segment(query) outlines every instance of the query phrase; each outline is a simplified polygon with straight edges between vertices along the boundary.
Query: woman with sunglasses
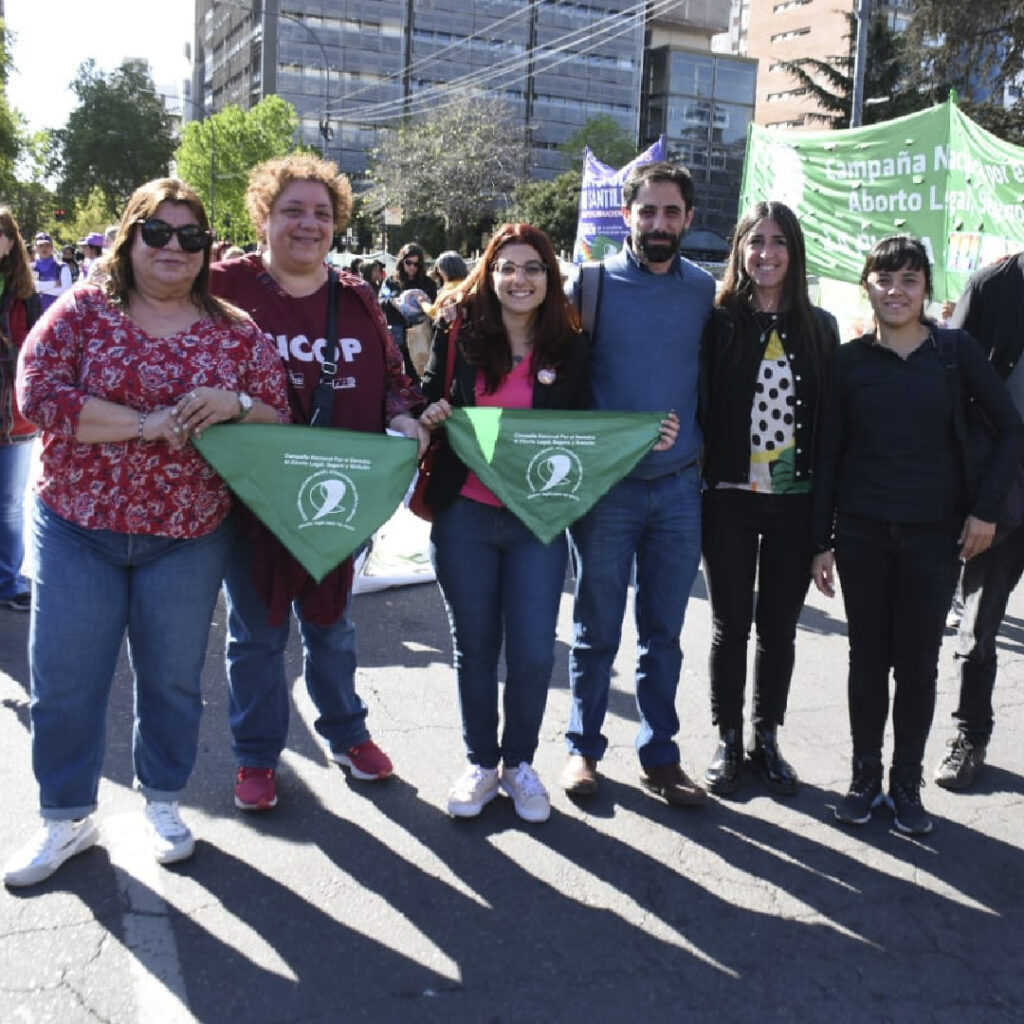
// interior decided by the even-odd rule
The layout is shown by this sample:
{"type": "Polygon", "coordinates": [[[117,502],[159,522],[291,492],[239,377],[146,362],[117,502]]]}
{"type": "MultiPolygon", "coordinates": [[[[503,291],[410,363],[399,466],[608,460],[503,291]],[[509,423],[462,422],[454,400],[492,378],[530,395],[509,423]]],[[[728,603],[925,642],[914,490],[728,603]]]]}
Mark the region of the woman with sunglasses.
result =
{"type": "Polygon", "coordinates": [[[424,306],[437,300],[437,285],[426,272],[424,251],[418,243],[410,242],[401,248],[396,259],[395,273],[384,280],[379,291],[379,299],[391,332],[403,354],[406,372],[414,382],[419,381],[406,339],[406,333],[411,324],[407,311],[403,311],[402,297],[405,292],[416,290],[424,292],[429,303],[423,300],[424,306]]]}
{"type": "MultiPolygon", "coordinates": [[[[449,791],[447,808],[454,817],[473,817],[502,789],[512,798],[517,815],[528,822],[543,822],[550,814],[549,794],[532,767],[553,666],[556,622],[566,569],[567,547],[564,535],[544,545],[464,466],[443,437],[427,497],[436,514],[431,533],[431,554],[450,621],[464,740],[469,764],[449,791]],[[505,723],[499,739],[498,660],[504,638],[507,675],[504,690],[505,723]]],[[[436,429],[450,416],[452,406],[496,406],[506,408],[575,409],[588,407],[590,395],[585,339],[561,286],[558,263],[549,239],[538,229],[521,223],[500,226],[470,275],[453,295],[462,312],[454,327],[437,326],[422,387],[431,403],[420,418],[425,427],[436,429]],[[444,394],[448,347],[453,336],[457,347],[450,395],[444,394]]]]}
{"type": "Polygon", "coordinates": [[[211,237],[204,208],[193,189],[173,178],[143,184],[130,198],[101,277],[65,294],[42,316],[22,348],[17,387],[22,410],[42,430],[42,473],[36,487],[30,653],[33,766],[39,786],[43,828],[7,863],[6,885],[32,885],[51,875],[65,860],[96,842],[95,808],[103,759],[108,698],[123,636],[127,633],[135,693],[133,752],[136,787],[144,794],[146,833],[156,859],[164,865],[190,857],[195,842],[176,804],[195,764],[201,708],[200,679],[212,615],[225,567],[230,538],[228,489],[188,441],[216,422],[287,422],[286,380],[273,348],[253,322],[208,292],[211,237]]]}
{"type": "Polygon", "coordinates": [[[18,354],[28,332],[41,314],[41,302],[36,290],[26,247],[10,209],[0,206],[0,605],[25,613],[31,606],[30,584],[20,571],[24,558],[24,497],[31,463],[32,443],[36,430],[19,409],[15,394],[15,374],[18,354]]]}
{"type": "Polygon", "coordinates": [[[938,662],[946,616],[961,564],[991,546],[998,510],[1019,463],[1023,427],[1008,392],[980,346],[965,332],[941,330],[923,313],[932,291],[931,263],[923,243],[901,234],[881,239],[869,253],[860,278],[874,313],[874,330],[841,346],[834,360],[817,460],[812,533],[818,550],[811,569],[819,591],[833,597],[836,567],[840,575],[849,636],[848,699],[853,755],[851,785],[835,808],[835,817],[844,824],[865,825],[877,805],[889,803],[900,833],[926,834],[933,826],[921,802],[922,762],[934,712],[938,662]],[[966,397],[976,401],[994,427],[997,440],[990,466],[970,494],[964,457],[962,401],[966,397]],[[889,672],[895,677],[892,705],[893,743],[887,795],[883,789],[882,751],[890,701],[889,672]]]}
{"type": "MultiPolygon", "coordinates": [[[[369,710],[356,691],[356,636],[349,608],[353,576],[351,557],[317,583],[259,522],[239,509],[240,526],[225,578],[228,613],[227,662],[230,722],[236,763],[235,804],[241,811],[266,812],[278,804],[276,768],[288,736],[289,692],[284,659],[293,612],[302,638],[306,686],[317,712],[315,728],[329,746],[330,757],[362,782],[384,780],[393,773],[392,761],[371,737],[366,721],[369,710]]],[[[246,200],[248,212],[260,235],[261,251],[213,267],[213,290],[250,313],[266,334],[276,339],[279,358],[287,372],[294,421],[308,424],[323,369],[331,290],[326,259],[334,236],[345,228],[352,208],[351,185],[333,163],[305,153],[261,163],[251,172],[246,200]]],[[[334,383],[336,394],[327,426],[380,434],[388,427],[414,438],[425,448],[428,438],[415,415],[423,407],[422,397],[401,370],[401,357],[388,332],[373,291],[356,275],[341,273],[336,291],[337,338],[343,349],[334,383]]]]}
{"type": "Polygon", "coordinates": [[[719,730],[720,744],[704,776],[709,791],[723,796],[737,790],[745,762],[775,794],[794,794],[799,787],[798,775],[778,750],[777,730],[784,720],[793,669],[797,622],[810,584],[811,543],[810,526],[813,455],[827,363],[838,344],[838,329],[833,316],[811,304],[807,288],[804,238],[796,215],[781,202],[759,202],[737,224],[720,295],[702,343],[702,386],[705,447],[702,547],[713,622],[709,669],[712,720],[719,730]],[[745,758],[742,721],[751,622],[756,622],[756,652],[751,706],[752,732],[745,758]]]}

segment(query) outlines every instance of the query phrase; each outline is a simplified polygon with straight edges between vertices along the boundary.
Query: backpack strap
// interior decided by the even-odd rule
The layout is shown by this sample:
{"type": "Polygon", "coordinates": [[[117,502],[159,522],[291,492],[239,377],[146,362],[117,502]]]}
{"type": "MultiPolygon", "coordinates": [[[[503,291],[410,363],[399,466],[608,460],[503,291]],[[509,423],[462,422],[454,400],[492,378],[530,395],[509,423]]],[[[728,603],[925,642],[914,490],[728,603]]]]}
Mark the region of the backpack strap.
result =
{"type": "Polygon", "coordinates": [[[952,401],[954,434],[960,450],[962,465],[967,492],[973,502],[977,483],[974,460],[971,449],[967,421],[967,404],[962,385],[959,362],[959,330],[944,328],[934,328],[933,341],[940,360],[946,369],[946,376],[952,401]]]}
{"type": "Polygon", "coordinates": [[[580,293],[579,298],[582,327],[593,344],[604,281],[604,262],[588,261],[581,264],[579,283],[580,293]]]}

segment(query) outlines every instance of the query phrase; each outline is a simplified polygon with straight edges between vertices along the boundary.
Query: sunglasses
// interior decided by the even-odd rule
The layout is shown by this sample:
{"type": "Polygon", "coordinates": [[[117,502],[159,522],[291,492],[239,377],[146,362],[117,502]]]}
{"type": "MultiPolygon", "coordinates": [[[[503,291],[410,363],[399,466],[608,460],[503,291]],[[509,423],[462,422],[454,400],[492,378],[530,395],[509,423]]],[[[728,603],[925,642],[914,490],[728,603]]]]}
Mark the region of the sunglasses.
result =
{"type": "Polygon", "coordinates": [[[415,258],[407,258],[403,259],[403,263],[408,266],[420,267],[420,259],[413,257],[415,258]]]}
{"type": "Polygon", "coordinates": [[[211,232],[194,223],[175,227],[160,218],[151,217],[134,222],[141,225],[141,238],[146,245],[152,248],[163,248],[169,243],[173,235],[177,235],[181,250],[190,253],[198,253],[208,245],[211,239],[211,232]]]}

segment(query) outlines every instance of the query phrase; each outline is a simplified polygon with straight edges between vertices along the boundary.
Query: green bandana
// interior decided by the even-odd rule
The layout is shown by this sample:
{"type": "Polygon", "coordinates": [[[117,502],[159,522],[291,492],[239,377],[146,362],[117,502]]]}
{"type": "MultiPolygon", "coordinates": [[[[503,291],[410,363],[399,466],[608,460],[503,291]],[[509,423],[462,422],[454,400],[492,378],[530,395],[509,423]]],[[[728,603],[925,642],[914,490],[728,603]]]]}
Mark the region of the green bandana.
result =
{"type": "Polygon", "coordinates": [[[301,425],[242,424],[213,426],[192,443],[244,503],[269,528],[318,583],[357,548],[398,508],[417,467],[417,447],[410,439],[336,429],[328,430],[301,425]]]}
{"type": "Polygon", "coordinates": [[[448,438],[457,455],[479,478],[543,543],[547,543],[589,510],[603,494],[626,475],[657,442],[663,413],[633,413],[549,411],[473,407],[456,409],[445,424],[448,438]]]}

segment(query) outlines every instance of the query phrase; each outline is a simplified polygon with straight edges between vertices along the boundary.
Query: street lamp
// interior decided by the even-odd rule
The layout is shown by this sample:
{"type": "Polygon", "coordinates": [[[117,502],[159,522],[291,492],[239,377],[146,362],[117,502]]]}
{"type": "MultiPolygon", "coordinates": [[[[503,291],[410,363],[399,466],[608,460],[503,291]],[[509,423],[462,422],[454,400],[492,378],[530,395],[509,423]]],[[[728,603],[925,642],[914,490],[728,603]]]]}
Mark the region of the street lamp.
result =
{"type": "Polygon", "coordinates": [[[851,103],[850,128],[861,127],[864,101],[867,41],[868,31],[868,12],[869,4],[868,0],[858,0],[855,15],[857,23],[856,42],[853,75],[853,91],[851,103]]]}

